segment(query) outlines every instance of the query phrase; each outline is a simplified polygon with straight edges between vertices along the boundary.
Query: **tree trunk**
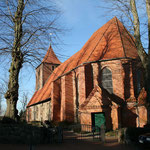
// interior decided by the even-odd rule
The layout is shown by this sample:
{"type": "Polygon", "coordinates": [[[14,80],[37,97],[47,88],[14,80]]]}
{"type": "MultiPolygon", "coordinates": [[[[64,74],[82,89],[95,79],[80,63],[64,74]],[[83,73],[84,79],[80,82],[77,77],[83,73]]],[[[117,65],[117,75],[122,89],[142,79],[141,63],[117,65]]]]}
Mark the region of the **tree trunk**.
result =
{"type": "Polygon", "coordinates": [[[17,115],[18,112],[16,108],[17,101],[12,101],[7,99],[7,109],[5,113],[5,117],[10,118],[16,121],[18,120],[17,115]]]}
{"type": "MultiPolygon", "coordinates": [[[[147,107],[148,113],[149,115],[150,101],[150,1],[148,0],[146,0],[146,4],[148,20],[148,40],[149,42],[148,55],[145,51],[141,41],[140,29],[140,25],[139,18],[136,6],[136,4],[135,0],[130,0],[131,11],[132,11],[133,16],[134,30],[135,44],[137,48],[138,54],[140,58],[142,63],[145,70],[145,89],[147,93],[147,107]]],[[[147,121],[148,119],[148,123],[150,123],[150,119],[148,114],[147,117],[148,115],[147,121]]]]}
{"type": "Polygon", "coordinates": [[[11,57],[12,55],[12,60],[11,65],[9,71],[9,76],[8,89],[5,95],[5,96],[7,103],[7,107],[5,115],[4,119],[5,118],[11,119],[16,121],[17,120],[17,116],[18,112],[16,108],[16,106],[18,99],[18,95],[19,85],[18,83],[19,73],[23,63],[23,56],[21,51],[21,47],[22,29],[22,16],[24,8],[24,0],[18,0],[18,4],[17,9],[15,15],[13,19],[14,25],[15,36],[13,44],[12,52],[11,57]]]}
{"type": "Polygon", "coordinates": [[[18,94],[19,86],[18,82],[19,74],[22,64],[22,59],[23,61],[22,56],[20,51],[20,58],[18,54],[14,54],[9,72],[10,72],[9,79],[8,89],[5,95],[5,96],[7,103],[7,107],[5,115],[5,117],[15,120],[17,120],[17,116],[18,110],[17,112],[16,106],[18,99],[18,94]]]}
{"type": "Polygon", "coordinates": [[[149,106],[150,102],[150,60],[148,60],[148,62],[147,66],[145,70],[145,89],[147,93],[147,101],[149,106]]]}
{"type": "Polygon", "coordinates": [[[148,50],[148,57],[147,61],[146,76],[146,88],[148,100],[149,105],[150,103],[150,0],[146,0],[146,7],[148,19],[148,43],[149,41],[148,50]]]}

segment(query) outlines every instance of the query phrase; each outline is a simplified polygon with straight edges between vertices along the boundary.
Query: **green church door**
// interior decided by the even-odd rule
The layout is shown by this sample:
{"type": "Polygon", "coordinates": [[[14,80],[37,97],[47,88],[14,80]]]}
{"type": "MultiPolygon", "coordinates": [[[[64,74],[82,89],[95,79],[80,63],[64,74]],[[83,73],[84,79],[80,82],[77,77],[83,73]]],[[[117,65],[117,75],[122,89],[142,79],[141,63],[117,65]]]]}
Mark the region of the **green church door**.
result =
{"type": "Polygon", "coordinates": [[[105,114],[103,113],[92,113],[92,126],[102,127],[100,126],[103,125],[105,126],[105,114]]]}

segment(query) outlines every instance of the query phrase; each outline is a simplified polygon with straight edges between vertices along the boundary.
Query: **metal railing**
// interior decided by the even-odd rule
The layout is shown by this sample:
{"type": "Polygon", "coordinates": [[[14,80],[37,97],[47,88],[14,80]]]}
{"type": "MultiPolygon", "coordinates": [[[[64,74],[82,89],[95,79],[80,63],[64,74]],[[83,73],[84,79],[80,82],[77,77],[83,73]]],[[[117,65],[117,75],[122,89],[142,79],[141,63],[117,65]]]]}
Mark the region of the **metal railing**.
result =
{"type": "Polygon", "coordinates": [[[68,127],[64,129],[64,139],[81,140],[87,140],[91,139],[93,140],[97,139],[100,140],[101,138],[100,132],[100,128],[99,127],[85,124],[80,124],[76,125],[73,125],[68,127]]]}

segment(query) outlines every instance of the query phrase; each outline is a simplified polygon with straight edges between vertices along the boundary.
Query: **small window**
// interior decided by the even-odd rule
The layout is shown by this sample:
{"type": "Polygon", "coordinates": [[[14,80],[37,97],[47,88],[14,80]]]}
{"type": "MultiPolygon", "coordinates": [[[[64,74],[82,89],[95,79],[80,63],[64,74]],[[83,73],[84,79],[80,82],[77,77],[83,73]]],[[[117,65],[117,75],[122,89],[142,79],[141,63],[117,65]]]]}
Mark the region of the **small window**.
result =
{"type": "Polygon", "coordinates": [[[55,68],[55,66],[52,66],[52,70],[56,69],[55,68]]]}
{"type": "Polygon", "coordinates": [[[34,122],[36,119],[36,111],[35,106],[33,106],[34,110],[33,111],[34,115],[33,113],[34,117],[33,115],[34,118],[34,122]]]}
{"type": "Polygon", "coordinates": [[[36,106],[36,119],[38,119],[38,106],[36,106]]]}
{"type": "Polygon", "coordinates": [[[141,78],[142,74],[141,70],[137,70],[136,78],[137,80],[137,94],[139,94],[141,90],[141,78]]]}
{"type": "Polygon", "coordinates": [[[40,81],[41,77],[39,76],[41,76],[40,71],[39,69],[38,73],[37,82],[37,90],[41,89],[40,88],[40,81]]]}
{"type": "Polygon", "coordinates": [[[101,81],[101,86],[105,89],[110,93],[113,93],[112,79],[112,75],[111,71],[107,68],[104,68],[101,72],[101,77],[100,75],[101,81]]]}

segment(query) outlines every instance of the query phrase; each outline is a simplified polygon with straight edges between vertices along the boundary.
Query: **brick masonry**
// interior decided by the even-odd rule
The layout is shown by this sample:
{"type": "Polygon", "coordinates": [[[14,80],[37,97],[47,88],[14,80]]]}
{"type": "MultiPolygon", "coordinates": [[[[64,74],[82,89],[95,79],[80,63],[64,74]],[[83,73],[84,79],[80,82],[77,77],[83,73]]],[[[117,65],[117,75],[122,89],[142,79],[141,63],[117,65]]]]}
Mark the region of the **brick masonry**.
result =
{"type": "Polygon", "coordinates": [[[41,121],[50,119],[56,121],[60,121],[79,122],[82,124],[87,124],[92,125],[92,113],[99,113],[103,112],[105,114],[106,126],[107,129],[112,129],[114,130],[120,127],[138,126],[142,127],[146,124],[147,120],[147,111],[144,105],[135,107],[136,103],[137,95],[137,83],[136,79],[137,67],[136,68],[137,62],[126,59],[117,60],[113,60],[100,62],[90,63],[79,67],[73,70],[69,73],[61,77],[53,82],[51,86],[52,86],[51,98],[50,102],[43,103],[30,107],[29,106],[30,113],[28,112],[31,119],[29,120],[36,120],[41,121]],[[100,82],[101,76],[101,71],[107,67],[111,71],[112,75],[113,90],[113,94],[111,95],[103,88],[100,82]],[[37,111],[38,115],[35,118],[34,111],[37,111]]]}
{"type": "Polygon", "coordinates": [[[60,63],[54,52],[50,46],[42,62],[38,67],[36,71],[36,91],[27,106],[27,118],[31,121],[36,120],[43,121],[48,119],[59,122],[60,121],[66,121],[92,125],[96,123],[94,119],[97,113],[105,118],[105,125],[108,130],[112,129],[114,130],[120,127],[124,127],[143,126],[147,123],[147,119],[150,113],[147,110],[145,106],[146,92],[143,87],[144,80],[143,76],[143,72],[135,44],[134,39],[119,20],[115,17],[95,32],[83,47],[83,48],[63,63],[60,63]],[[49,101],[49,105],[45,104],[49,101]],[[57,67],[58,63],[61,66],[57,67]],[[57,68],[53,71],[56,66],[57,68]]]}

